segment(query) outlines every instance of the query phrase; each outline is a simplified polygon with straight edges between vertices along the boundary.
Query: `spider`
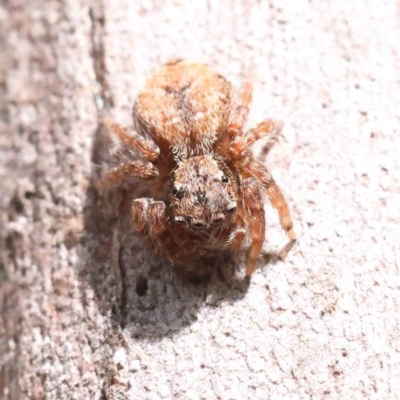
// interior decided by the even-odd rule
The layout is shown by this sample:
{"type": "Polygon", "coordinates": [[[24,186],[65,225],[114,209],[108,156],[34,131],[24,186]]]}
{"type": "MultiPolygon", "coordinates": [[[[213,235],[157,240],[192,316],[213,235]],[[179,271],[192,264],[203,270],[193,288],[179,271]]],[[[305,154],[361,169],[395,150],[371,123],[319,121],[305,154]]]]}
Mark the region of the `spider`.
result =
{"type": "Polygon", "coordinates": [[[104,123],[116,136],[139,156],[137,160],[122,164],[109,172],[104,179],[106,184],[119,184],[132,177],[136,177],[146,181],[152,198],[138,198],[133,201],[131,211],[134,228],[143,236],[156,254],[163,259],[168,261],[177,272],[184,276],[205,276],[210,273],[210,260],[222,251],[233,251],[240,248],[245,238],[249,236],[250,242],[247,258],[246,276],[250,277],[253,272],[265,238],[265,221],[263,195],[267,195],[274,208],[278,211],[281,225],[291,241],[285,246],[288,252],[296,240],[287,204],[279,188],[264,165],[252,157],[250,148],[253,143],[269,134],[276,134],[280,129],[280,124],[272,120],[266,120],[249,130],[243,129],[248,116],[251,97],[251,85],[246,83],[237,106],[232,102],[232,85],[222,76],[205,65],[176,59],[164,65],[152,75],[139,95],[133,107],[134,130],[115,123],[109,116],[104,117],[104,123]]]}

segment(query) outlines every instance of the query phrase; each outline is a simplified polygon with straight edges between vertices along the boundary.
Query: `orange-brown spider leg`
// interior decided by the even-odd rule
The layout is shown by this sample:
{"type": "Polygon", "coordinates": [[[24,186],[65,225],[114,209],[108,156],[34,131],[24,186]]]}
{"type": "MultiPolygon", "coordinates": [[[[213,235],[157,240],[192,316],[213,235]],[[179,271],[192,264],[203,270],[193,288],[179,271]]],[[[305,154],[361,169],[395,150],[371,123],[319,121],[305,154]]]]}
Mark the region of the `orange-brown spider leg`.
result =
{"type": "Polygon", "coordinates": [[[265,236],[265,215],[263,206],[263,202],[261,190],[259,182],[254,178],[249,178],[244,181],[242,190],[243,192],[243,202],[248,215],[251,244],[249,251],[246,269],[246,276],[250,277],[254,271],[256,262],[258,259],[261,251],[265,236]]]}
{"type": "Polygon", "coordinates": [[[235,250],[239,248],[243,241],[246,235],[246,231],[244,227],[245,223],[244,225],[243,219],[241,214],[244,213],[244,209],[239,209],[236,216],[234,222],[234,226],[235,224],[236,228],[231,234],[228,240],[228,244],[231,250],[235,250]]]}
{"type": "Polygon", "coordinates": [[[279,253],[279,257],[283,259],[285,258],[296,242],[296,236],[293,227],[292,219],[285,199],[279,188],[273,179],[272,179],[266,187],[268,197],[270,201],[273,206],[278,212],[280,220],[281,225],[286,232],[287,235],[290,240],[283,248],[279,253]]]}
{"type": "Polygon", "coordinates": [[[242,164],[241,168],[245,173],[244,175],[254,176],[265,188],[269,199],[272,205],[278,212],[282,228],[284,229],[290,241],[282,250],[280,254],[280,258],[285,258],[287,254],[296,242],[296,238],[290,213],[285,199],[279,188],[272,177],[272,176],[265,166],[257,160],[252,159],[247,162],[242,164]]]}
{"type": "Polygon", "coordinates": [[[234,110],[231,115],[230,120],[227,131],[230,138],[234,138],[236,136],[241,133],[244,125],[247,120],[249,112],[249,105],[251,101],[252,97],[252,86],[250,82],[247,82],[244,87],[240,96],[240,101],[238,106],[234,110]]]}
{"type": "Polygon", "coordinates": [[[128,163],[124,163],[108,172],[103,179],[99,183],[100,188],[108,188],[112,186],[117,186],[121,184],[128,179],[132,177],[138,177],[144,179],[153,179],[158,177],[158,171],[152,163],[138,160],[128,163]]]}
{"type": "Polygon", "coordinates": [[[153,201],[152,199],[144,198],[140,198],[133,201],[131,210],[134,227],[137,231],[157,235],[163,233],[167,228],[168,219],[167,216],[165,203],[161,201],[153,201]]]}
{"type": "Polygon", "coordinates": [[[244,86],[239,99],[238,104],[232,111],[229,119],[229,123],[227,127],[227,133],[219,144],[219,153],[224,157],[229,157],[229,150],[231,141],[235,139],[234,138],[242,133],[243,127],[247,120],[249,112],[249,105],[251,101],[252,97],[252,86],[250,82],[247,82],[244,86]]]}
{"type": "Polygon", "coordinates": [[[235,160],[240,159],[243,155],[243,154],[253,143],[269,134],[273,135],[272,136],[272,140],[276,140],[276,138],[281,131],[282,127],[282,123],[280,121],[272,120],[265,120],[259,124],[254,128],[242,134],[237,135],[232,141],[229,147],[229,153],[232,159],[235,160]]]}
{"type": "Polygon", "coordinates": [[[115,122],[108,116],[105,116],[103,120],[108,129],[118,136],[119,139],[128,146],[139,153],[139,155],[143,157],[147,160],[153,162],[157,160],[160,154],[160,151],[157,145],[150,139],[144,137],[138,134],[134,131],[115,122]]]}

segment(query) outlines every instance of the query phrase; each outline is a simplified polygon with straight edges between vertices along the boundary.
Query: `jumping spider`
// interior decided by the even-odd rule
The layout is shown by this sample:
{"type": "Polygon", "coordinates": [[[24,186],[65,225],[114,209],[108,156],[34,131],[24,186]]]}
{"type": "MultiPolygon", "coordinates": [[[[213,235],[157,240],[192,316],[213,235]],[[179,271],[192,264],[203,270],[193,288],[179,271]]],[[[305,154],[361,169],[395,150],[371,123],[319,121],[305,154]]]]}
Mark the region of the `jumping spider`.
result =
{"type": "Polygon", "coordinates": [[[169,262],[180,275],[201,277],[210,274],[209,261],[219,252],[226,250],[231,251],[239,248],[248,233],[251,242],[249,248],[246,275],[251,276],[261,251],[265,236],[264,192],[279,213],[280,221],[290,240],[286,248],[287,252],[295,242],[295,236],[289,211],[282,193],[265,166],[253,158],[249,148],[256,141],[279,130],[281,124],[267,119],[248,131],[243,129],[248,115],[251,98],[251,85],[246,85],[240,97],[240,104],[235,107],[231,98],[231,84],[223,77],[204,65],[178,60],[165,65],[153,74],[138,97],[133,109],[134,130],[121,126],[108,117],[103,118],[106,126],[118,136],[120,140],[139,155],[140,160],[123,164],[107,173],[105,183],[123,183],[126,178],[134,176],[147,181],[153,197],[134,199],[131,210],[134,228],[140,232],[157,255],[169,262]]]}

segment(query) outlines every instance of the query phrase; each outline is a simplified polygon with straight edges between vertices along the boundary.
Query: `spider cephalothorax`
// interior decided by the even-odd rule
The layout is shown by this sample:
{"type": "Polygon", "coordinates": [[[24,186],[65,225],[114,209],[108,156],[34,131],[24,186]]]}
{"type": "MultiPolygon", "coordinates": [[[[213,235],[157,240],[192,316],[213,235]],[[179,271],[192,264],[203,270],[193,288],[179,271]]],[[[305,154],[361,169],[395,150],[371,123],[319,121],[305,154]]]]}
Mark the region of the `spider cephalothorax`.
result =
{"type": "Polygon", "coordinates": [[[173,210],[173,218],[174,222],[180,225],[186,226],[190,229],[211,231],[215,227],[220,227],[230,222],[236,210],[239,196],[237,179],[228,167],[221,161],[217,161],[210,155],[192,157],[180,163],[174,174],[173,187],[171,191],[171,202],[173,210]]]}
{"type": "Polygon", "coordinates": [[[159,256],[167,260],[183,275],[203,275],[196,268],[219,251],[229,249],[233,251],[240,247],[245,237],[249,235],[250,243],[246,273],[249,277],[252,273],[265,238],[265,221],[263,199],[264,192],[279,213],[281,223],[290,238],[289,249],[295,241],[291,218],[284,198],[266,167],[252,157],[249,147],[257,140],[280,129],[280,124],[271,120],[264,121],[251,130],[244,129],[251,97],[250,85],[246,85],[238,105],[234,106],[231,97],[231,86],[225,78],[203,65],[177,60],[166,65],[153,74],[138,97],[133,110],[136,132],[117,124],[106,116],[105,123],[126,144],[138,153],[139,159],[116,168],[107,175],[105,182],[121,182],[128,176],[135,176],[149,181],[154,198],[142,198],[132,201],[132,215],[135,229],[141,233],[159,256]]]}

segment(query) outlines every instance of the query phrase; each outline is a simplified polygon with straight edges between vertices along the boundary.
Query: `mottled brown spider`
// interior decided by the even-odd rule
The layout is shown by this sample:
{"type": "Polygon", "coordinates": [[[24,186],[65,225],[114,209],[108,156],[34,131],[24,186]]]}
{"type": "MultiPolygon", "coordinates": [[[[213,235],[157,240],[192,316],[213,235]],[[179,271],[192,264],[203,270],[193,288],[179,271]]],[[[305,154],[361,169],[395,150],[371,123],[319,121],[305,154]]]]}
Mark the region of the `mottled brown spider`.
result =
{"type": "Polygon", "coordinates": [[[231,84],[223,77],[204,65],[178,60],[167,64],[153,74],[138,97],[133,109],[134,130],[121,126],[108,117],[104,119],[105,124],[131,149],[137,153],[139,160],[123,164],[109,172],[105,179],[105,183],[123,183],[127,177],[138,177],[146,181],[152,194],[152,198],[139,198],[134,200],[131,209],[134,228],[140,232],[157,255],[166,260],[182,275],[187,277],[208,275],[210,268],[206,266],[218,252],[238,249],[248,234],[250,241],[246,272],[247,277],[252,274],[265,238],[265,220],[263,200],[264,192],[279,213],[280,221],[290,240],[285,250],[290,249],[296,240],[289,211],[282,193],[265,166],[253,158],[249,149],[253,143],[267,135],[280,131],[280,124],[271,120],[265,120],[249,131],[244,129],[251,99],[251,86],[246,84],[237,106],[233,105],[231,84]]]}

